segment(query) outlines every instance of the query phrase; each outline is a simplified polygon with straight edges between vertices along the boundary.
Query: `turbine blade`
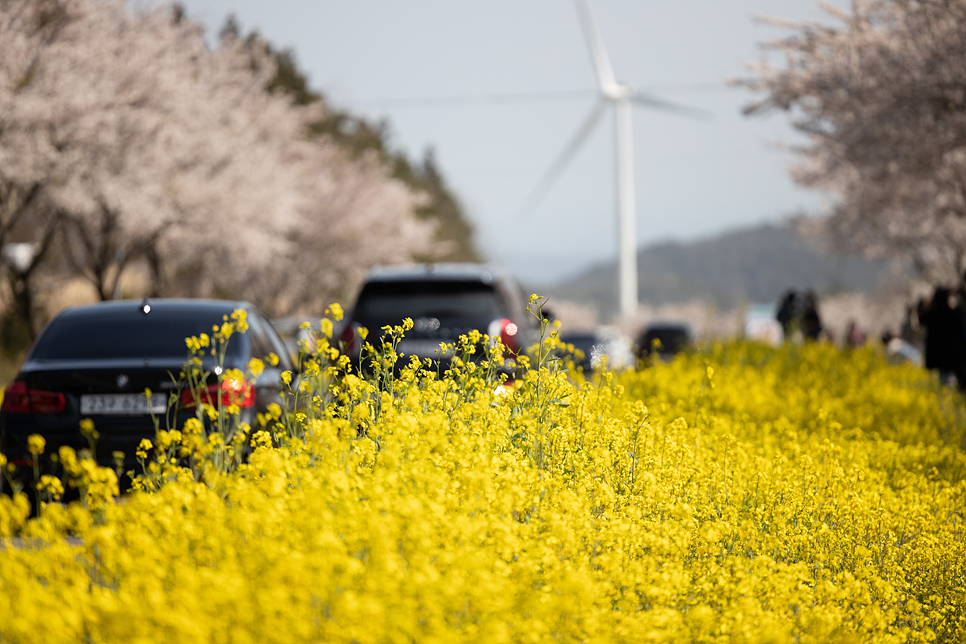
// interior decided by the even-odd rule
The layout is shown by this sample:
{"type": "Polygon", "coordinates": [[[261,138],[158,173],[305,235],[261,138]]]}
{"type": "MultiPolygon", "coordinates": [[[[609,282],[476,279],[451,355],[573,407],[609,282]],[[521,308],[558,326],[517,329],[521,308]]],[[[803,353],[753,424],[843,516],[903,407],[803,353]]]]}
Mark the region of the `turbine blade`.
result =
{"type": "Polygon", "coordinates": [[[606,94],[617,85],[613,71],[601,35],[593,18],[586,0],[575,0],[579,17],[594,64],[601,91],[606,94]]]}
{"type": "Polygon", "coordinates": [[[648,94],[635,91],[630,97],[631,101],[638,105],[649,107],[676,113],[681,115],[708,121],[713,118],[713,113],[706,110],[682,105],[663,100],[648,94]]]}
{"type": "Polygon", "coordinates": [[[532,213],[546,195],[549,190],[566,167],[571,159],[583,144],[599,120],[606,105],[606,101],[602,99],[598,101],[581,125],[574,136],[553,164],[534,189],[521,209],[519,215],[525,217],[532,213]]]}

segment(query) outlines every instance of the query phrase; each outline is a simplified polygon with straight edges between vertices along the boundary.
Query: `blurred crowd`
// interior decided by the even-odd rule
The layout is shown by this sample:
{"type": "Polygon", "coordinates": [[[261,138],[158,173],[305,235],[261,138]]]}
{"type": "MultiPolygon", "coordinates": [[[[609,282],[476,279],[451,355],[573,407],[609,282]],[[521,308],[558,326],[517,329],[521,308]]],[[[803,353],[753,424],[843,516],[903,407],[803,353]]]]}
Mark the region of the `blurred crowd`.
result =
{"type": "Polygon", "coordinates": [[[922,298],[914,305],[907,308],[905,320],[901,334],[908,335],[910,340],[922,344],[926,368],[937,371],[942,381],[949,384],[955,384],[962,391],[966,392],[966,290],[962,286],[955,291],[943,286],[937,286],[930,299],[922,298]]]}
{"type": "MultiPolygon", "coordinates": [[[[954,290],[945,286],[935,286],[931,297],[922,297],[915,303],[907,306],[899,329],[885,329],[878,339],[890,357],[915,363],[937,372],[942,382],[957,387],[966,394],[966,285],[954,290]]],[[[802,292],[790,289],[782,297],[778,304],[775,317],[781,327],[786,340],[839,342],[832,330],[823,325],[816,294],[810,290],[802,292]]],[[[865,345],[868,339],[866,333],[856,321],[850,319],[840,343],[846,347],[857,348],[865,345]]]]}
{"type": "Polygon", "coordinates": [[[830,331],[824,328],[818,310],[818,301],[815,292],[810,290],[800,293],[795,290],[788,290],[780,301],[776,317],[782,328],[783,335],[786,340],[798,337],[807,341],[815,341],[823,337],[833,340],[830,331]]]}

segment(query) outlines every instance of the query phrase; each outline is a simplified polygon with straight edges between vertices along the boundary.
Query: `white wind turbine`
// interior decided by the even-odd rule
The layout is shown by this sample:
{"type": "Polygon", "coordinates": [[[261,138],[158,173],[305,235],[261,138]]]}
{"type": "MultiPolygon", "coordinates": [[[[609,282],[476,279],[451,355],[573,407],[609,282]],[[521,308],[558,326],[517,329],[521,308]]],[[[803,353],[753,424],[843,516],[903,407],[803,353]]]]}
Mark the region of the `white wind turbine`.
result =
{"type": "Polygon", "coordinates": [[[592,131],[608,105],[613,105],[615,116],[615,142],[616,146],[619,278],[619,300],[621,316],[628,318],[636,312],[638,304],[637,260],[636,253],[636,213],[633,162],[633,144],[631,106],[635,104],[698,117],[707,118],[707,112],[667,102],[639,91],[630,85],[617,82],[601,37],[585,0],[575,0],[579,16],[595,66],[601,97],[570,142],[538,185],[524,208],[525,212],[535,207],[592,131]]]}

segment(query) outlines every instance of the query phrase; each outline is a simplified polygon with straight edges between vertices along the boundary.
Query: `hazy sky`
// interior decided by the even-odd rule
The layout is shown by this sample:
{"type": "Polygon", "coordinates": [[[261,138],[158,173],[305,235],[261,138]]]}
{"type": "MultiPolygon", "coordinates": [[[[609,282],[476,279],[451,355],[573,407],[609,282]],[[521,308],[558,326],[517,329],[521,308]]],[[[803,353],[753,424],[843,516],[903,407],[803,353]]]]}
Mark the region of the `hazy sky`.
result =
{"type": "MultiPolygon", "coordinates": [[[[395,145],[418,157],[430,145],[446,178],[458,194],[476,230],[476,241],[487,257],[503,263],[529,285],[549,284],[616,255],[616,233],[613,117],[609,113],[537,208],[521,215],[528,197],[597,101],[596,77],[573,2],[564,0],[182,0],[190,15],[216,31],[228,14],[235,14],[245,32],[256,29],[278,47],[291,47],[314,88],[325,94],[334,105],[374,119],[388,118],[395,145]]],[[[589,0],[618,79],[665,99],[708,110],[714,117],[705,122],[637,107],[633,118],[639,245],[670,239],[685,241],[802,212],[819,213],[826,204],[820,195],[795,187],[787,176],[788,155],[777,148],[796,141],[783,115],[749,119],[739,112],[751,96],[745,90],[726,87],[726,79],[745,75],[743,64],[758,57],[758,43],[783,33],[752,21],[756,14],[807,20],[822,17],[815,0],[589,0]]]]}

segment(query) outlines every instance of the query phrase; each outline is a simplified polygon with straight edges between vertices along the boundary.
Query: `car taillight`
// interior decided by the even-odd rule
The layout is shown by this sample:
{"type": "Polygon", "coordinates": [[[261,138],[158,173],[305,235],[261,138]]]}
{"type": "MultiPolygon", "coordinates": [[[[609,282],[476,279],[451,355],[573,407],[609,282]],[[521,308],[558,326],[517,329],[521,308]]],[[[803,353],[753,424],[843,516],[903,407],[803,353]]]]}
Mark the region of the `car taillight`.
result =
{"type": "Polygon", "coordinates": [[[65,399],[63,393],[33,389],[29,389],[24,381],[16,381],[9,386],[4,393],[2,410],[9,413],[29,413],[53,415],[61,413],[65,406],[65,399]]]}
{"type": "Polygon", "coordinates": [[[355,324],[351,323],[345,324],[345,326],[340,335],[340,339],[343,344],[342,352],[346,354],[352,354],[356,348],[357,340],[357,333],[355,324]]]}
{"type": "MultiPolygon", "coordinates": [[[[255,391],[250,382],[244,379],[236,379],[224,378],[220,386],[222,406],[236,405],[241,408],[249,408],[255,405],[255,391]]],[[[218,398],[219,384],[210,384],[201,389],[199,397],[201,404],[216,405],[218,398]]],[[[181,406],[187,409],[194,408],[196,404],[195,393],[191,390],[184,390],[181,395],[181,406]]]]}
{"type": "Polygon", "coordinates": [[[2,411],[13,413],[30,413],[30,406],[26,383],[22,381],[16,381],[9,386],[4,393],[2,407],[2,411]]]}
{"type": "Polygon", "coordinates": [[[497,319],[490,323],[488,330],[488,335],[492,338],[499,338],[504,346],[512,353],[517,353],[520,349],[518,337],[519,329],[518,325],[506,318],[497,319]]]}

